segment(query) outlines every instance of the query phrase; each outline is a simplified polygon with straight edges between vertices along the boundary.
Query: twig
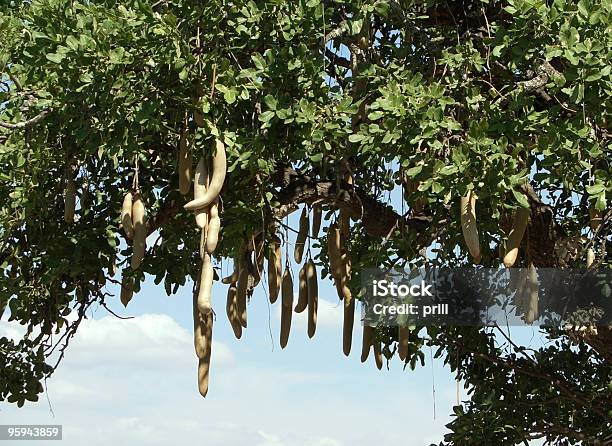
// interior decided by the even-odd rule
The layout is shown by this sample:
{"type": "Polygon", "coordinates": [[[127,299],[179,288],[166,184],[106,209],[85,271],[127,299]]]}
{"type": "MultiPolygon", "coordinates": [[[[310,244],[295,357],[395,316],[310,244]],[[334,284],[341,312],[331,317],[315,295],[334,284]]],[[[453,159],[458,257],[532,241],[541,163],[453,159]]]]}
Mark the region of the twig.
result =
{"type": "Polygon", "coordinates": [[[108,307],[104,301],[100,301],[100,304],[111,314],[119,319],[125,320],[134,319],[134,317],[132,316],[121,316],[117,314],[108,307]]]}

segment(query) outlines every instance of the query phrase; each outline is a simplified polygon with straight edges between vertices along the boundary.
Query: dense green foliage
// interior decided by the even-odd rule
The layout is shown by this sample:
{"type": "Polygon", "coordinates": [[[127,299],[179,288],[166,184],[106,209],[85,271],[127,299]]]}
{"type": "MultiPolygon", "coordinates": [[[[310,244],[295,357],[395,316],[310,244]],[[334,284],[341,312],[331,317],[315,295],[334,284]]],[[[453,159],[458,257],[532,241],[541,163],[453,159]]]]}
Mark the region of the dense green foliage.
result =
{"type": "MultiPolygon", "coordinates": [[[[149,274],[171,294],[197,274],[199,238],[190,213],[183,211],[176,173],[177,141],[185,115],[202,114],[202,127],[189,120],[190,146],[196,157],[210,153],[214,136],[227,145],[229,170],[223,194],[223,236],[217,260],[233,256],[244,241],[302,203],[322,200],[329,212],[344,206],[355,215],[350,240],[354,269],[403,262],[423,264],[422,249],[436,243],[434,265],[470,265],[458,220],[458,199],[472,189],[478,193],[478,220],[484,265],[499,266],[497,250],[516,206],[532,208],[528,237],[521,250],[520,265],[557,267],[583,265],[587,247],[593,247],[600,266],[609,267],[610,220],[606,200],[612,191],[610,156],[612,108],[612,4],[611,0],[467,0],[451,2],[432,0],[235,1],[221,2],[120,0],[90,1],[34,0],[30,2],[0,0],[0,297],[0,307],[9,306],[11,318],[34,329],[22,343],[0,338],[0,398],[21,404],[38,396],[41,379],[54,369],[45,359],[54,344],[63,349],[89,305],[109,298],[103,287],[115,267],[129,265],[130,245],[124,243],[118,220],[122,197],[131,186],[137,167],[151,230],[159,235],[135,276],[138,284],[149,274]],[[401,210],[386,207],[389,191],[399,184],[398,164],[418,187],[401,210]],[[63,194],[67,177],[76,179],[79,199],[75,224],[63,222],[63,194]],[[588,231],[590,209],[605,216],[598,231],[588,231]],[[342,183],[347,170],[353,174],[354,186],[342,183]],[[414,212],[416,203],[426,203],[421,213],[414,212]],[[324,196],[316,185],[329,185],[324,196]]],[[[471,389],[471,401],[458,408],[446,442],[453,445],[514,444],[533,438],[545,438],[555,444],[611,444],[612,396],[610,329],[603,327],[598,334],[573,337],[551,329],[551,345],[533,353],[504,342],[484,330],[428,328],[428,337],[471,389]]],[[[381,328],[388,357],[394,349],[395,332],[381,328]]],[[[410,362],[417,362],[424,339],[413,338],[410,362]]],[[[323,252],[317,260],[325,268],[328,259],[323,252]]]]}

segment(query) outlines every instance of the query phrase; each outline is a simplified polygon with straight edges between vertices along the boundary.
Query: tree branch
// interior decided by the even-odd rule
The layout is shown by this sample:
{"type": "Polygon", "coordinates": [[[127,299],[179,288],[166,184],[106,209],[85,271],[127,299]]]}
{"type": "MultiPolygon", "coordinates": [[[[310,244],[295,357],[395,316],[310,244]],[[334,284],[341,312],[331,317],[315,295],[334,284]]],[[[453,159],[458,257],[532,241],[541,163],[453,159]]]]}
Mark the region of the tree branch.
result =
{"type": "Polygon", "coordinates": [[[324,41],[323,43],[325,44],[330,41],[343,35],[347,32],[348,32],[350,28],[348,22],[344,20],[343,21],[339,23],[338,27],[332,30],[324,36],[324,41]]]}
{"type": "Polygon", "coordinates": [[[33,126],[44,119],[47,115],[51,113],[51,110],[44,110],[36,116],[26,121],[21,122],[17,123],[8,123],[0,121],[0,127],[2,127],[11,130],[15,130],[22,129],[33,126]]]}
{"type": "Polygon", "coordinates": [[[407,229],[419,232],[424,232],[431,227],[431,217],[425,216],[404,217],[398,214],[390,207],[380,202],[364,191],[352,185],[342,184],[339,191],[335,181],[317,181],[306,175],[301,175],[293,169],[289,167],[280,171],[277,175],[276,182],[282,188],[276,197],[281,205],[276,216],[283,216],[297,210],[299,204],[304,203],[311,204],[316,201],[335,206],[346,211],[351,218],[360,219],[366,232],[373,237],[386,237],[394,227],[399,227],[402,223],[407,229]]]}
{"type": "Polygon", "coordinates": [[[547,84],[550,78],[562,75],[548,62],[544,62],[536,67],[536,76],[530,80],[519,82],[518,84],[523,87],[526,92],[531,92],[539,90],[547,84]]]}

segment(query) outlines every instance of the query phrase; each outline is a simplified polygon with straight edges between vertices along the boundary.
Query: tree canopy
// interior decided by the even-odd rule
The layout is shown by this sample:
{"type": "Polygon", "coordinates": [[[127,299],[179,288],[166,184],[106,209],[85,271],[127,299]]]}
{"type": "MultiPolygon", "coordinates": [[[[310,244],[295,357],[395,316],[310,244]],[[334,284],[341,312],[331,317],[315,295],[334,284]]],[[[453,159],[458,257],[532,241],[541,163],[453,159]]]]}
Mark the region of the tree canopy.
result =
{"type": "MultiPolygon", "coordinates": [[[[529,210],[529,222],[516,265],[560,268],[584,266],[588,249],[595,254],[595,266],[609,268],[610,215],[606,200],[611,194],[612,1],[608,0],[463,0],[450,2],[434,0],[225,1],[145,0],[70,1],[54,0],[0,1],[0,308],[9,307],[11,319],[30,327],[23,341],[0,338],[0,398],[20,404],[35,399],[57,364],[47,362],[54,348],[63,352],[89,307],[115,298],[104,291],[117,269],[132,280],[135,291],[149,275],[170,294],[199,276],[200,236],[179,189],[177,170],[179,141],[182,135],[194,160],[213,155],[216,140],[227,149],[227,174],[221,196],[222,235],[214,261],[243,256],[245,244],[268,246],[287,215],[303,207],[322,206],[327,226],[337,220],[339,211],[351,219],[346,241],[353,273],[348,287],[359,298],[359,271],[364,267],[472,265],[460,223],[460,198],[474,192],[478,197],[476,211],[483,266],[498,267],[515,211],[529,210]],[[147,211],[147,233],[157,235],[136,271],[128,266],[133,247],[120,230],[121,202],[136,182],[147,211]],[[78,201],[74,223],[64,221],[67,185],[74,184],[78,201]],[[402,183],[408,191],[401,209],[389,203],[389,192],[402,183]]],[[[552,444],[612,445],[612,331],[609,326],[577,335],[557,328],[546,329],[550,344],[532,352],[491,330],[465,327],[431,327],[411,334],[407,361],[413,367],[423,358],[422,345],[433,345],[470,391],[470,400],[457,407],[444,445],[515,444],[542,437],[552,444]]],[[[388,360],[396,354],[397,329],[379,326],[375,333],[388,360]]],[[[326,249],[315,250],[315,263],[325,277],[331,272],[326,249]]],[[[313,247],[326,246],[329,230],[313,240],[313,247]]]]}

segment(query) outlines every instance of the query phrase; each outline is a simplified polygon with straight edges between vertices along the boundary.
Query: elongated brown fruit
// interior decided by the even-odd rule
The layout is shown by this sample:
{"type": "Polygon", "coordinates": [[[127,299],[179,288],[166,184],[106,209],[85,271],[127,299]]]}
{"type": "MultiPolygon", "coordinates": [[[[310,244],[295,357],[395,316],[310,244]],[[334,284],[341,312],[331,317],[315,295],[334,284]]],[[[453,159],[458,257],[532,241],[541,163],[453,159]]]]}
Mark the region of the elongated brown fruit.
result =
{"type": "Polygon", "coordinates": [[[327,251],[330,262],[331,273],[334,278],[336,272],[334,267],[338,262],[340,256],[341,244],[341,234],[339,229],[337,223],[332,223],[328,229],[328,238],[327,251]]]}
{"type": "Polygon", "coordinates": [[[200,279],[198,289],[197,305],[200,312],[204,315],[206,315],[212,311],[211,296],[212,290],[212,286],[214,275],[211,256],[207,253],[204,253],[200,275],[200,279]]]}
{"type": "Polygon", "coordinates": [[[134,235],[134,231],[132,219],[132,205],[133,207],[132,198],[132,193],[128,192],[125,196],[122,204],[121,217],[121,221],[123,229],[127,239],[132,240],[134,235]]]}
{"type": "Polygon", "coordinates": [[[207,235],[206,242],[206,251],[211,255],[216,249],[218,242],[221,225],[221,221],[219,216],[218,207],[218,200],[214,200],[210,205],[209,210],[209,218],[207,235]]]}
{"type": "Polygon", "coordinates": [[[218,197],[224,183],[226,175],[227,167],[225,146],[221,140],[215,139],[216,150],[212,160],[212,173],[209,174],[210,178],[209,186],[205,193],[202,197],[193,200],[184,205],[184,209],[191,211],[205,207],[218,197]]]}
{"type": "Polygon", "coordinates": [[[306,271],[306,276],[308,296],[308,322],[307,329],[308,335],[311,339],[315,334],[317,322],[318,302],[318,287],[316,267],[312,259],[308,261],[306,271]]]}
{"type": "Polygon", "coordinates": [[[477,226],[475,209],[476,203],[476,196],[473,191],[470,191],[467,196],[461,197],[460,201],[461,225],[466,245],[473,259],[473,262],[477,264],[481,261],[481,254],[477,226]]]}
{"type": "Polygon", "coordinates": [[[263,275],[263,271],[265,256],[264,242],[263,240],[257,243],[255,242],[255,238],[252,239],[253,249],[253,258],[252,260],[254,269],[253,274],[254,281],[253,282],[253,287],[256,287],[260,282],[263,275]]]}
{"type": "Polygon", "coordinates": [[[351,304],[352,298],[352,294],[348,285],[351,276],[352,270],[352,261],[350,255],[344,249],[340,257],[342,264],[345,267],[341,270],[344,274],[342,278],[344,298],[344,305],[347,306],[351,304]]]}
{"type": "Polygon", "coordinates": [[[293,282],[288,265],[283,273],[282,284],[282,294],[281,319],[280,342],[281,347],[283,348],[287,345],[289,337],[291,325],[293,306],[293,282]]]}
{"type": "Polygon", "coordinates": [[[199,250],[200,258],[203,259],[206,251],[206,239],[207,233],[205,229],[201,229],[200,232],[200,237],[199,250]]]}
{"type": "Polygon", "coordinates": [[[529,308],[526,316],[525,321],[527,324],[531,324],[539,318],[539,293],[538,274],[536,269],[532,262],[530,263],[528,268],[526,284],[529,308]]]}
{"type": "Polygon", "coordinates": [[[343,322],[343,352],[345,356],[349,356],[350,354],[352,343],[352,336],[354,324],[355,300],[351,298],[349,306],[344,305],[343,322]]]}
{"type": "MultiPolygon", "coordinates": [[[[196,167],[194,178],[194,184],[193,188],[194,192],[194,199],[199,199],[204,196],[208,186],[209,178],[209,174],[206,159],[201,157],[196,167]]],[[[195,218],[197,226],[202,229],[206,229],[208,222],[208,208],[203,208],[195,211],[195,218]]]]}
{"type": "Polygon", "coordinates": [[[313,218],[312,224],[311,235],[314,238],[318,237],[318,236],[320,229],[322,217],[322,209],[321,205],[317,203],[312,206],[313,218]]]}
{"type": "Polygon", "coordinates": [[[132,209],[132,221],[134,230],[133,247],[133,252],[131,260],[131,268],[135,270],[139,268],[143,260],[146,247],[146,241],[147,233],[145,213],[145,207],[140,194],[137,194],[133,202],[132,209]]]}
{"type": "Polygon", "coordinates": [[[272,245],[269,248],[270,250],[267,263],[268,281],[269,299],[271,303],[275,303],[278,297],[281,286],[282,278],[282,262],[281,255],[282,257],[280,239],[275,238],[272,245]]]}
{"type": "Polygon", "coordinates": [[[302,260],[305,244],[306,239],[308,235],[309,224],[308,211],[306,206],[304,206],[300,217],[299,226],[299,231],[296,240],[294,251],[294,259],[296,263],[300,264],[302,260]]]}
{"type": "Polygon", "coordinates": [[[200,359],[205,358],[208,348],[207,344],[210,338],[212,327],[207,324],[212,323],[212,318],[209,319],[207,314],[202,314],[198,308],[197,293],[194,293],[193,298],[193,309],[194,331],[194,345],[196,356],[200,359]]]}
{"type": "Polygon", "coordinates": [[[342,247],[342,233],[338,226],[334,223],[328,228],[328,256],[330,260],[330,264],[331,274],[334,280],[337,292],[340,299],[349,299],[349,301],[346,305],[350,304],[350,300],[352,295],[350,290],[347,285],[347,270],[346,257],[343,258],[342,247]]]}
{"type": "Polygon", "coordinates": [[[126,307],[131,300],[133,296],[133,277],[127,276],[124,271],[122,279],[120,294],[120,300],[122,304],[126,307]]]}
{"type": "Polygon", "coordinates": [[[373,347],[375,363],[378,370],[381,370],[383,366],[383,358],[381,349],[381,345],[380,341],[374,339],[373,343],[373,347]]]}
{"type": "Polygon", "coordinates": [[[403,361],[405,361],[408,355],[409,339],[410,330],[406,327],[400,326],[398,328],[398,352],[399,358],[403,361]]]}
{"type": "Polygon", "coordinates": [[[339,299],[343,299],[344,296],[342,284],[342,276],[340,273],[341,269],[340,252],[340,237],[341,239],[340,230],[335,222],[328,227],[327,250],[330,266],[330,273],[333,279],[339,299]]]}
{"type": "Polygon", "coordinates": [[[249,276],[247,268],[241,267],[238,279],[237,286],[237,306],[238,316],[241,324],[243,328],[247,328],[247,292],[248,282],[249,276]]]}
{"type": "Polygon", "coordinates": [[[595,260],[595,254],[592,248],[588,248],[587,252],[586,261],[586,267],[589,268],[592,266],[595,260]]]}
{"type": "Polygon", "coordinates": [[[227,316],[236,338],[240,339],[242,335],[242,328],[239,317],[238,313],[237,302],[237,288],[236,283],[232,283],[228,289],[226,308],[226,312],[227,316]]]}
{"type": "Polygon", "coordinates": [[[308,304],[308,283],[306,279],[306,271],[308,264],[304,264],[299,272],[298,301],[294,310],[297,313],[301,313],[307,308],[308,304]]]}
{"type": "Polygon", "coordinates": [[[362,342],[361,359],[362,364],[366,362],[372,345],[373,345],[374,335],[374,328],[364,323],[363,329],[362,342]]]}
{"type": "Polygon", "coordinates": [[[204,357],[198,360],[198,386],[200,394],[204,397],[207,395],[209,386],[209,378],[210,364],[212,349],[213,315],[212,312],[205,316],[206,320],[206,331],[205,335],[206,341],[206,348],[204,357]]]}
{"type": "Polygon", "coordinates": [[[64,193],[64,216],[65,222],[70,223],[74,223],[74,219],[76,203],[76,188],[74,180],[70,178],[67,178],[64,193]]]}
{"type": "Polygon", "coordinates": [[[340,209],[339,213],[338,226],[339,227],[342,238],[343,241],[347,239],[349,235],[350,229],[350,219],[347,212],[343,209],[340,209]]]}
{"type": "Polygon", "coordinates": [[[182,195],[186,195],[189,191],[191,187],[191,172],[193,160],[191,150],[189,150],[187,142],[187,131],[184,127],[180,133],[179,142],[179,155],[178,166],[179,186],[179,190],[182,195]]]}
{"type": "Polygon", "coordinates": [[[281,304],[281,317],[280,340],[280,345],[283,349],[287,346],[290,334],[292,318],[292,309],[281,304]]]}
{"type": "Polygon", "coordinates": [[[293,281],[288,265],[283,273],[282,282],[282,304],[283,306],[291,308],[293,304],[293,281]]]}
{"type": "Polygon", "coordinates": [[[518,254],[520,245],[529,220],[530,210],[526,208],[519,208],[516,212],[512,228],[511,228],[506,245],[505,253],[503,260],[504,265],[509,268],[515,264],[518,254]]]}

